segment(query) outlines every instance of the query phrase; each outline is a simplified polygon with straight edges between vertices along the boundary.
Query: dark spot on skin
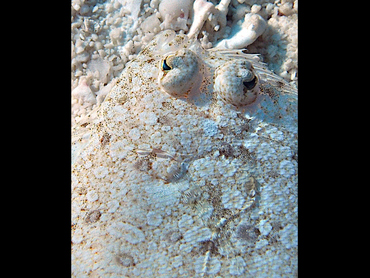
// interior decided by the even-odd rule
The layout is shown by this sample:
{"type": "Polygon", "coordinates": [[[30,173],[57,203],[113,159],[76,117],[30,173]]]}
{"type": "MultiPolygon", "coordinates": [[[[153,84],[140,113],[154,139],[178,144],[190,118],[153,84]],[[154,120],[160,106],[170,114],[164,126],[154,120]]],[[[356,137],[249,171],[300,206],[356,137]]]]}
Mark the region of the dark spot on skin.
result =
{"type": "Polygon", "coordinates": [[[82,187],[83,188],[80,187],[76,189],[76,191],[81,197],[81,195],[85,195],[87,192],[86,188],[82,187]]]}
{"type": "Polygon", "coordinates": [[[275,231],[278,231],[283,229],[283,226],[281,222],[279,221],[275,222],[274,222],[270,225],[272,225],[272,229],[275,231]]]}
{"type": "Polygon", "coordinates": [[[134,163],[134,168],[140,171],[145,172],[149,171],[151,169],[152,165],[152,164],[149,158],[139,158],[137,162],[134,163]]]}
{"type": "MultiPolygon", "coordinates": [[[[222,142],[218,150],[221,156],[224,155],[226,159],[227,158],[235,158],[246,159],[252,162],[254,161],[254,158],[251,152],[246,148],[242,145],[234,147],[232,147],[229,143],[223,142],[222,142]]],[[[244,128],[248,128],[247,126],[244,128]]]]}
{"type": "Polygon", "coordinates": [[[88,223],[88,224],[97,222],[100,218],[101,214],[99,210],[94,210],[92,211],[91,211],[87,214],[85,218],[85,222],[88,223]]]}
{"type": "Polygon", "coordinates": [[[298,152],[294,152],[293,156],[292,154],[292,159],[298,162],[298,152]]]}
{"type": "Polygon", "coordinates": [[[237,157],[241,157],[243,159],[251,159],[252,157],[252,156],[248,149],[246,148],[242,145],[235,147],[235,155],[233,156],[237,157]]]}
{"type": "Polygon", "coordinates": [[[221,156],[224,155],[225,157],[226,158],[233,157],[234,153],[233,149],[231,145],[225,142],[222,142],[220,148],[219,147],[219,152],[221,156]]]}
{"type": "Polygon", "coordinates": [[[211,240],[206,240],[208,241],[204,241],[200,242],[200,250],[203,252],[210,251],[213,255],[218,253],[218,249],[215,242],[211,240]]]}
{"type": "Polygon", "coordinates": [[[279,243],[278,238],[276,235],[274,236],[268,236],[267,238],[270,246],[271,245],[275,245],[279,243]]]}
{"type": "Polygon", "coordinates": [[[135,266],[135,264],[134,260],[132,256],[126,253],[120,253],[122,254],[118,254],[115,258],[115,262],[119,265],[127,267],[134,266],[135,266]]]}
{"type": "Polygon", "coordinates": [[[108,144],[110,140],[110,136],[111,137],[108,133],[104,133],[104,134],[100,140],[101,144],[104,146],[108,144]]]}
{"type": "Polygon", "coordinates": [[[249,242],[254,243],[257,239],[260,234],[261,234],[259,230],[251,225],[244,224],[238,226],[236,232],[236,236],[239,238],[249,242]]]}
{"type": "Polygon", "coordinates": [[[280,89],[281,88],[285,86],[284,82],[280,81],[277,81],[277,85],[280,89]]]}

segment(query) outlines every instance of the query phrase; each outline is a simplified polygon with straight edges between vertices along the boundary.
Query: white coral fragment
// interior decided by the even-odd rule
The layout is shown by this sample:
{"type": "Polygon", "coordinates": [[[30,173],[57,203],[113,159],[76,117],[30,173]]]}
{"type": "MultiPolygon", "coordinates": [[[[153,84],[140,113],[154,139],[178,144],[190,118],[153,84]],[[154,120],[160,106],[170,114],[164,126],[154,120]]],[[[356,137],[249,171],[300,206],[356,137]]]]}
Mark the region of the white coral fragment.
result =
{"type": "Polygon", "coordinates": [[[161,23],[157,16],[157,14],[153,14],[145,19],[140,26],[144,33],[149,33],[147,32],[155,33],[159,31],[160,29],[160,25],[161,23]]]}
{"type": "Polygon", "coordinates": [[[182,29],[186,31],[188,29],[186,24],[188,19],[191,7],[191,0],[163,0],[159,5],[159,12],[163,20],[163,22],[161,25],[162,30],[167,29],[178,30],[182,29]]]}
{"type": "Polygon", "coordinates": [[[199,33],[205,21],[211,12],[214,8],[213,4],[204,0],[195,0],[193,7],[194,12],[193,21],[192,25],[189,31],[188,36],[189,38],[196,37],[199,33]]]}
{"type": "Polygon", "coordinates": [[[80,83],[72,92],[72,98],[76,99],[79,101],[78,102],[86,104],[87,103],[91,105],[96,103],[96,99],[94,94],[88,85],[86,80],[84,79],[82,79],[80,83]]]}
{"type": "Polygon", "coordinates": [[[205,27],[208,32],[210,33],[212,39],[213,36],[213,40],[216,40],[224,35],[226,26],[227,20],[228,7],[230,3],[230,0],[221,0],[219,4],[214,7],[216,8],[212,9],[212,13],[209,17],[205,27]]]}
{"type": "Polygon", "coordinates": [[[244,21],[241,25],[235,24],[232,29],[229,37],[223,40],[216,44],[215,48],[230,49],[237,49],[244,48],[249,45],[253,43],[265,30],[267,26],[266,22],[259,14],[249,13],[245,15],[244,21]]]}

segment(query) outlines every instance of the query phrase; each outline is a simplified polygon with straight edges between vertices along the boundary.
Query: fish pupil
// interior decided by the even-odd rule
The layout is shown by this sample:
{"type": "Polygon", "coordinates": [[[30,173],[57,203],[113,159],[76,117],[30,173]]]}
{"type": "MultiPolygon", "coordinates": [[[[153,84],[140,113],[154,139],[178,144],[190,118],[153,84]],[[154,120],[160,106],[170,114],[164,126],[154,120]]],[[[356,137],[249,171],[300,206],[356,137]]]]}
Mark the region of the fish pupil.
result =
{"type": "Polygon", "coordinates": [[[246,89],[250,90],[254,88],[255,87],[257,82],[257,78],[255,77],[250,81],[244,81],[243,84],[246,88],[246,89]]]}
{"type": "Polygon", "coordinates": [[[171,68],[167,65],[166,60],[163,60],[162,67],[162,69],[166,71],[171,70],[171,68]]]}

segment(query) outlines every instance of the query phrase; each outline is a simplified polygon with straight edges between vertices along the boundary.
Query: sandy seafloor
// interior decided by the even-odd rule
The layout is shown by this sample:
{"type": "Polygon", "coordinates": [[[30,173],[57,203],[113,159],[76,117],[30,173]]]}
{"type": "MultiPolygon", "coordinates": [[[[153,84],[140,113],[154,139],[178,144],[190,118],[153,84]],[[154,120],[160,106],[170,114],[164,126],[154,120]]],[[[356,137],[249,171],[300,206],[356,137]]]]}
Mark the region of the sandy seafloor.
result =
{"type": "MultiPolygon", "coordinates": [[[[102,102],[123,70],[126,63],[136,56],[140,51],[155,35],[164,29],[174,29],[178,32],[188,32],[192,23],[192,4],[188,10],[187,20],[172,24],[174,21],[166,20],[159,10],[160,0],[72,0],[71,5],[71,68],[72,90],[71,101],[72,125],[102,102]],[[84,85],[84,91],[74,89],[82,84],[84,85]]],[[[263,34],[253,43],[247,47],[249,53],[256,53],[261,54],[261,60],[267,64],[268,68],[295,86],[298,86],[298,29],[298,0],[231,0],[228,9],[226,26],[223,37],[227,38],[230,33],[231,28],[248,13],[256,13],[262,16],[267,22],[267,27],[263,34]]],[[[217,39],[217,34],[208,28],[206,22],[198,37],[206,49],[215,45],[222,37],[217,39]]],[[[179,4],[194,1],[192,0],[172,0],[179,4]]],[[[216,6],[221,1],[215,0],[210,0],[216,6]]]]}

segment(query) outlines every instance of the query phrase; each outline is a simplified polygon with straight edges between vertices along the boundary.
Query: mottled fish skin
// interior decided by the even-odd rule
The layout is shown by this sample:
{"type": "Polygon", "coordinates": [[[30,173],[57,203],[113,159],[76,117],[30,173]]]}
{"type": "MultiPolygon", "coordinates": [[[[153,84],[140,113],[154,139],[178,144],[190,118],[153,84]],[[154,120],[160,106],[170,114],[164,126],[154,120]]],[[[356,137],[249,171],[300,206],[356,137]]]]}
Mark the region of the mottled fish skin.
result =
{"type": "Polygon", "coordinates": [[[237,275],[244,277],[294,277],[297,273],[297,174],[298,157],[297,150],[297,91],[281,78],[268,71],[255,54],[246,54],[241,50],[204,50],[197,41],[169,30],[160,33],[126,66],[112,91],[107,95],[103,103],[73,129],[72,164],[72,277],[156,277],[209,277],[237,275]]]}

